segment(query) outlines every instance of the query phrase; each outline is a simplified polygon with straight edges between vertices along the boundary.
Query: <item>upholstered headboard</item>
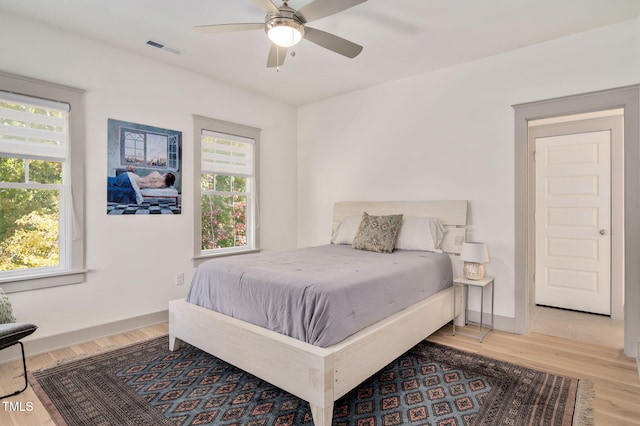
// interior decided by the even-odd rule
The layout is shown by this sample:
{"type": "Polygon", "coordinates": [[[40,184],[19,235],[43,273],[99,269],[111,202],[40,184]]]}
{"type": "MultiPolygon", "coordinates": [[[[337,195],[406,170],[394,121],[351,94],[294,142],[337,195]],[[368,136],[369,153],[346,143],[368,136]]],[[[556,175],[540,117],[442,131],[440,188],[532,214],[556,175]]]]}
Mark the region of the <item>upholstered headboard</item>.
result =
{"type": "Polygon", "coordinates": [[[468,204],[467,200],[431,200],[427,201],[348,201],[335,203],[334,210],[332,233],[340,222],[349,216],[360,215],[365,211],[369,214],[376,215],[402,214],[406,217],[417,217],[426,216],[438,219],[446,227],[447,231],[441,246],[442,250],[450,254],[459,254],[462,248],[462,244],[465,240],[467,220],[467,210],[468,204]]]}

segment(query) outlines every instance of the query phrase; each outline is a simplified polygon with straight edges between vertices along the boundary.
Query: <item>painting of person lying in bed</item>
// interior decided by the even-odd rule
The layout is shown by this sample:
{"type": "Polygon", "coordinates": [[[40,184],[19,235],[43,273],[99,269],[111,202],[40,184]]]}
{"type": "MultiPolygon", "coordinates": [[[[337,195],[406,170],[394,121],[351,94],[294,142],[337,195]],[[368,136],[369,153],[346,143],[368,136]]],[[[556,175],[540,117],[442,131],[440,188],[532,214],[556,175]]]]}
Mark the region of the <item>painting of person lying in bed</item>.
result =
{"type": "Polygon", "coordinates": [[[113,202],[121,204],[140,204],[143,199],[141,192],[142,189],[151,188],[161,189],[171,187],[174,183],[176,178],[174,174],[169,172],[161,175],[158,171],[153,171],[147,175],[141,176],[133,172],[122,173],[114,177],[108,177],[108,185],[107,192],[109,202],[113,202]]]}

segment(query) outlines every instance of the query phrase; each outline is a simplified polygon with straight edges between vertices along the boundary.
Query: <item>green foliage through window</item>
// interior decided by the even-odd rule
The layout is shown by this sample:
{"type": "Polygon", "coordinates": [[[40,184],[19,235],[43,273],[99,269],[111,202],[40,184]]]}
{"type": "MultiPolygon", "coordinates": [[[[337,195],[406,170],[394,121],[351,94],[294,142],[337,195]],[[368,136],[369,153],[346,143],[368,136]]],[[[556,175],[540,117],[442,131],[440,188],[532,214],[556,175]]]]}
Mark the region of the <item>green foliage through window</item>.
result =
{"type": "Polygon", "coordinates": [[[242,247],[247,245],[247,212],[246,177],[234,176],[202,174],[201,179],[202,196],[201,201],[201,222],[202,230],[201,249],[208,250],[222,248],[242,247]]]}
{"type": "Polygon", "coordinates": [[[49,266],[57,266],[59,262],[59,249],[58,244],[59,234],[58,211],[58,191],[54,190],[11,189],[3,188],[0,191],[0,271],[4,271],[49,266]]]}

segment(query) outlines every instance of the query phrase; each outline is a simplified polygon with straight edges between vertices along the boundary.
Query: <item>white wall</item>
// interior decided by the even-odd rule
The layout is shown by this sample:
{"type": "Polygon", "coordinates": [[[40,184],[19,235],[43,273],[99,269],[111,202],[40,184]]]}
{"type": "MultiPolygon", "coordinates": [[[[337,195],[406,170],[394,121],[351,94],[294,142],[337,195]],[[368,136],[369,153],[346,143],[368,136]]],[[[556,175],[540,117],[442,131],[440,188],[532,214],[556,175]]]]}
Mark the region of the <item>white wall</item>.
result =
{"type": "Polygon", "coordinates": [[[286,249],[296,246],[296,128],[281,123],[296,123],[296,108],[88,40],[12,17],[0,16],[0,70],[84,89],[86,113],[86,266],[90,271],[84,284],[10,294],[17,319],[36,323],[40,328],[32,338],[39,339],[166,310],[168,300],[185,296],[193,271],[193,175],[193,114],[239,123],[263,129],[260,149],[261,241],[265,249],[286,249]],[[183,131],[183,208],[181,216],[113,217],[106,215],[107,118],[116,119],[183,131]],[[175,286],[176,272],[184,272],[187,285],[175,286]]]}
{"type": "MultiPolygon", "coordinates": [[[[467,240],[484,241],[489,245],[491,261],[487,266],[488,274],[496,275],[496,314],[507,319],[501,325],[509,330],[514,314],[514,113],[512,105],[527,102],[634,84],[640,82],[640,20],[635,20],[571,36],[466,64],[394,82],[301,107],[298,113],[298,165],[299,175],[298,212],[298,242],[300,246],[327,243],[330,233],[332,206],[335,201],[358,200],[470,199],[470,224],[467,240]]],[[[478,300],[472,300],[471,308],[479,310],[478,300]]]]}

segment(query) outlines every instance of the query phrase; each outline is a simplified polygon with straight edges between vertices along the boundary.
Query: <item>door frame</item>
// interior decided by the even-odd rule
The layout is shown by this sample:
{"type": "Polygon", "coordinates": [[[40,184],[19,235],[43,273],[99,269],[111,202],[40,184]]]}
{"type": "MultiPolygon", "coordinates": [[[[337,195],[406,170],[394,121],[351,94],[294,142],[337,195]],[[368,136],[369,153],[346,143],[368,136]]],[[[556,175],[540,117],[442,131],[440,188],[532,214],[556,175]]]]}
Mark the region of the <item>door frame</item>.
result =
{"type": "Polygon", "coordinates": [[[526,335],[529,331],[529,311],[531,304],[530,290],[533,278],[534,264],[534,237],[531,217],[532,213],[532,196],[529,183],[533,172],[528,145],[528,121],[553,117],[624,108],[624,204],[625,262],[624,353],[628,356],[637,356],[637,343],[640,339],[640,292],[640,247],[640,173],[640,84],[625,87],[571,96],[514,105],[515,119],[514,125],[515,135],[514,159],[515,163],[515,332],[526,335]]]}

